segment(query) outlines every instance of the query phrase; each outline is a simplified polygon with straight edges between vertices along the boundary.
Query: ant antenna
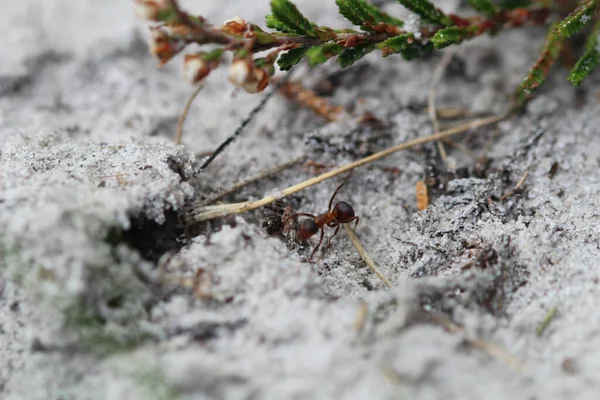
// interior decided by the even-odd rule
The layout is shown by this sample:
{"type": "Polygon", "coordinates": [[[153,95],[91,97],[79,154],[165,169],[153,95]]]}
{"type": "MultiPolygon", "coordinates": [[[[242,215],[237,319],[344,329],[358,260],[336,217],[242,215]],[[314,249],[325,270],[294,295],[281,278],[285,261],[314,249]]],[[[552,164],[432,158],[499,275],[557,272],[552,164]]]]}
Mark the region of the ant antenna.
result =
{"type": "Polygon", "coordinates": [[[329,212],[331,210],[334,199],[339,191],[346,183],[352,174],[354,172],[351,169],[349,173],[342,183],[338,187],[334,192],[329,202],[328,209],[329,212]]]}

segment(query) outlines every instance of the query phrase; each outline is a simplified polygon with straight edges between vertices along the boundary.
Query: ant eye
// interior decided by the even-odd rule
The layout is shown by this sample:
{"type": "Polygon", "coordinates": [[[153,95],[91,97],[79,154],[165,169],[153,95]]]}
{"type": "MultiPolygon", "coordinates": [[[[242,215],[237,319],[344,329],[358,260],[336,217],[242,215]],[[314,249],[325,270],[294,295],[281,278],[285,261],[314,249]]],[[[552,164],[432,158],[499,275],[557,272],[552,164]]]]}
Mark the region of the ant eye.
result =
{"type": "Polygon", "coordinates": [[[342,201],[340,201],[335,205],[334,210],[336,213],[336,218],[341,222],[345,221],[354,217],[355,213],[351,205],[346,202],[342,201]]]}
{"type": "Polygon", "coordinates": [[[311,237],[318,232],[319,228],[317,224],[311,219],[304,219],[300,224],[297,233],[298,238],[303,241],[311,237]]]}

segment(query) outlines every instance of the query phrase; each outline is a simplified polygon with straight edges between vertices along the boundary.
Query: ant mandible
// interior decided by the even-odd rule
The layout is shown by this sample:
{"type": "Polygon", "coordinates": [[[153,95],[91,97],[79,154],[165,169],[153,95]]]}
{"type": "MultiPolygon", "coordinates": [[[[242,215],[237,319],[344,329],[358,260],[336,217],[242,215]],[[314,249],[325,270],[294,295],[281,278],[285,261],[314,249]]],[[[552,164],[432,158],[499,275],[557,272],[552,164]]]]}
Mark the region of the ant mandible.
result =
{"type": "Polygon", "coordinates": [[[337,202],[332,209],[333,202],[337,194],[347,181],[350,174],[344,181],[335,191],[330,199],[327,212],[322,214],[316,215],[308,213],[297,213],[288,218],[284,223],[293,218],[294,219],[300,216],[310,217],[310,219],[305,219],[300,222],[297,232],[297,238],[304,242],[316,234],[320,228],[321,232],[319,242],[312,252],[307,261],[310,262],[312,258],[319,248],[322,243],[324,236],[324,227],[327,226],[335,229],[334,233],[329,237],[326,249],[330,246],[332,238],[338,233],[340,225],[355,221],[355,230],[360,218],[355,215],[354,209],[349,203],[342,201],[337,202]]]}

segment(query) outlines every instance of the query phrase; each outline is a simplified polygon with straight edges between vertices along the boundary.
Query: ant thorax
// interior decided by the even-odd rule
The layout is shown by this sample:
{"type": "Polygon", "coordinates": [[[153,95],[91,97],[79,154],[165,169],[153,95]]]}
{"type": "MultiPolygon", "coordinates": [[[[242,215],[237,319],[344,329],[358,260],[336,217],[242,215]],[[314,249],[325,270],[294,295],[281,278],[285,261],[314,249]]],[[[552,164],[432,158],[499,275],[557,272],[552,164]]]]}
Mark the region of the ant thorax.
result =
{"type": "Polygon", "coordinates": [[[321,214],[317,215],[314,219],[314,222],[320,227],[322,227],[328,223],[331,219],[330,215],[327,213],[323,213],[325,214],[321,214]]]}

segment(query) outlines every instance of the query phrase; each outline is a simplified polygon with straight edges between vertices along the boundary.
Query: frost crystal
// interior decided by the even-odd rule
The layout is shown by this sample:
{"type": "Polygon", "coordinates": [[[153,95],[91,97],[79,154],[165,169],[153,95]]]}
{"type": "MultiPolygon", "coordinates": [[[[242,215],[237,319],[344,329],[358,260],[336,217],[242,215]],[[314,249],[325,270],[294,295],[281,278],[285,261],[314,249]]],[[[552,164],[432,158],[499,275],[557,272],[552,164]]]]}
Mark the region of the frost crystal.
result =
{"type": "Polygon", "coordinates": [[[586,24],[590,21],[592,17],[590,15],[584,14],[580,19],[581,24],[586,24]]]}
{"type": "Polygon", "coordinates": [[[410,13],[404,24],[403,29],[407,32],[413,33],[415,38],[417,39],[421,39],[421,19],[419,15],[412,13],[410,13]]]}

